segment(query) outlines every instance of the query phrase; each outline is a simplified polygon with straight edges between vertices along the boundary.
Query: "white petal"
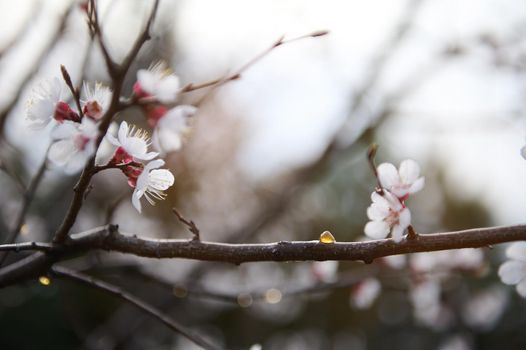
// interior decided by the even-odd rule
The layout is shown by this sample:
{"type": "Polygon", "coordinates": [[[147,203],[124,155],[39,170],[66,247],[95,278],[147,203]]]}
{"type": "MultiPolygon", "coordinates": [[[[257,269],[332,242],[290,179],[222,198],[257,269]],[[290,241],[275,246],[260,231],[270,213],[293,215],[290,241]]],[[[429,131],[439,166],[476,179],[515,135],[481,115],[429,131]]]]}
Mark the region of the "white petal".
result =
{"type": "Polygon", "coordinates": [[[380,221],[386,218],[389,214],[389,207],[384,206],[377,203],[373,203],[368,207],[367,211],[367,215],[370,220],[376,221],[380,221]]]}
{"type": "Polygon", "coordinates": [[[171,74],[162,78],[159,82],[157,87],[156,96],[158,100],[162,103],[170,103],[175,101],[177,97],[177,93],[179,88],[179,79],[175,75],[171,74]]]}
{"type": "Polygon", "coordinates": [[[389,234],[390,228],[388,224],[384,221],[369,221],[365,226],[364,231],[366,235],[374,239],[380,239],[385,238],[389,234]]]}
{"type": "Polygon", "coordinates": [[[512,260],[513,261],[507,261],[501,265],[498,272],[499,276],[504,284],[517,284],[526,277],[526,263],[512,260]]]}
{"type": "Polygon", "coordinates": [[[88,154],[83,152],[78,152],[72,156],[66,164],[64,170],[67,174],[74,174],[78,172],[84,168],[89,158],[88,154]]]}
{"type": "Polygon", "coordinates": [[[144,171],[150,172],[152,169],[156,169],[161,167],[165,165],[165,161],[161,159],[157,159],[150,162],[144,167],[144,171]]]}
{"type": "Polygon", "coordinates": [[[411,221],[411,214],[408,208],[404,208],[399,214],[399,224],[402,228],[404,230],[410,225],[411,221]]]}
{"type": "Polygon", "coordinates": [[[150,94],[153,94],[155,87],[155,86],[157,79],[156,79],[154,74],[148,70],[142,69],[137,72],[137,81],[139,82],[141,89],[150,94]]]}
{"type": "Polygon", "coordinates": [[[112,134],[108,133],[107,132],[106,136],[105,136],[107,141],[113,145],[118,147],[122,145],[120,143],[112,134]]]}
{"type": "Polygon", "coordinates": [[[179,133],[173,131],[169,129],[160,127],[154,130],[153,138],[152,140],[155,147],[159,150],[166,153],[177,151],[182,148],[182,140],[179,133]]]}
{"type": "Polygon", "coordinates": [[[417,162],[411,159],[408,159],[401,162],[399,170],[399,175],[402,182],[406,184],[411,184],[416,181],[420,173],[420,168],[417,162]]]}
{"type": "Polygon", "coordinates": [[[411,194],[415,193],[419,191],[423,188],[425,184],[425,180],[424,177],[419,177],[421,178],[417,179],[414,183],[413,182],[409,188],[408,192],[411,194]]]}
{"type": "Polygon", "coordinates": [[[517,284],[516,289],[517,291],[522,297],[526,297],[526,279],[524,279],[519,283],[517,284]]]}
{"type": "Polygon", "coordinates": [[[120,143],[120,144],[124,144],[126,142],[128,134],[128,123],[127,125],[126,121],[122,121],[119,128],[118,135],[118,139],[120,143]]]}
{"type": "Polygon", "coordinates": [[[73,142],[70,138],[65,140],[61,140],[56,142],[52,144],[49,151],[48,158],[54,163],[60,166],[64,166],[69,160],[77,151],[73,142]]]}
{"type": "Polygon", "coordinates": [[[121,142],[122,146],[126,151],[127,152],[134,157],[140,159],[145,159],[143,158],[147,151],[147,144],[145,140],[137,137],[128,137],[123,143],[121,139],[121,142]]]}
{"type": "Polygon", "coordinates": [[[389,189],[394,186],[400,185],[400,177],[397,170],[393,164],[389,163],[382,163],[377,167],[378,175],[381,184],[384,188],[389,189]]]}
{"type": "Polygon", "coordinates": [[[394,225],[392,231],[392,237],[394,241],[398,243],[399,242],[402,240],[405,229],[402,225],[398,224],[396,225],[394,225]]]}
{"type": "Polygon", "coordinates": [[[506,255],[509,259],[513,259],[517,260],[524,261],[526,262],[526,244],[525,240],[520,242],[516,242],[512,244],[508,247],[506,251],[506,255]]]}
{"type": "Polygon", "coordinates": [[[142,196],[142,192],[135,190],[132,195],[132,203],[136,210],[137,210],[140,214],[142,210],[142,206],[140,200],[140,199],[142,196]]]}
{"type": "Polygon", "coordinates": [[[179,105],[169,110],[163,118],[159,122],[160,125],[164,127],[178,128],[178,129],[182,126],[186,126],[188,118],[192,117],[197,111],[197,108],[191,105],[179,105]]]}
{"type": "Polygon", "coordinates": [[[520,152],[522,157],[526,159],[526,146],[524,146],[521,148],[521,152],[520,152]]]}
{"type": "Polygon", "coordinates": [[[74,122],[68,121],[66,121],[61,124],[58,124],[51,132],[51,137],[56,140],[69,138],[79,132],[78,128],[80,124],[74,122]]]}
{"type": "Polygon", "coordinates": [[[150,186],[157,190],[163,191],[167,189],[174,184],[175,180],[173,174],[169,170],[163,169],[154,169],[149,174],[149,186],[150,186]]]}
{"type": "MultiPolygon", "coordinates": [[[[373,193],[372,191],[371,198],[372,202],[377,205],[389,209],[391,206],[388,200],[381,195],[374,191],[373,193]]],[[[385,190],[384,193],[385,195],[385,190]]]]}
{"type": "Polygon", "coordinates": [[[158,156],[160,154],[157,152],[148,152],[150,153],[143,154],[140,159],[145,160],[150,160],[158,156]]]}

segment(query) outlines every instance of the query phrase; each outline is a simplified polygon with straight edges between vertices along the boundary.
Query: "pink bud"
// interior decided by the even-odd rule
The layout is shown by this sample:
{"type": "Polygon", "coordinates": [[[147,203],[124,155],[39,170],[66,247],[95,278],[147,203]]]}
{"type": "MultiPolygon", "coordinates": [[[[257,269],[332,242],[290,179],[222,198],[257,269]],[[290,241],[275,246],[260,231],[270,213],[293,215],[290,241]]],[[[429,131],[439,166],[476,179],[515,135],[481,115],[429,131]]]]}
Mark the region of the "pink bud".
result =
{"type": "Polygon", "coordinates": [[[168,110],[166,106],[160,105],[155,105],[153,106],[146,106],[145,110],[146,112],[148,123],[152,128],[156,127],[160,119],[162,119],[166,114],[168,110]]]}
{"type": "Polygon", "coordinates": [[[54,119],[61,123],[67,120],[73,121],[78,123],[81,121],[79,115],[74,111],[71,108],[66,102],[60,101],[55,105],[54,119]]]}

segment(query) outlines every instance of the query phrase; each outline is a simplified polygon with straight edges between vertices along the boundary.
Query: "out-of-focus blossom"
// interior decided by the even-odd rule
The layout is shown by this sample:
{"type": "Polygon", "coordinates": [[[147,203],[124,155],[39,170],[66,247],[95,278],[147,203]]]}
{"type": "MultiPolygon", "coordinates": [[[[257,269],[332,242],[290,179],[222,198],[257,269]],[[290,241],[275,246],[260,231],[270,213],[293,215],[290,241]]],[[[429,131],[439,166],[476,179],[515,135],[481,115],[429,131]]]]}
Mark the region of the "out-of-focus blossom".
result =
{"type": "Polygon", "coordinates": [[[352,306],[358,309],[367,309],[372,305],[379,295],[381,291],[381,285],[379,281],[375,278],[367,278],[355,286],[351,292],[350,301],[352,306]]]}
{"type": "Polygon", "coordinates": [[[316,261],[312,263],[312,272],[316,280],[328,283],[335,282],[338,277],[338,271],[339,261],[316,261]]]}
{"type": "Polygon", "coordinates": [[[52,139],[58,140],[51,145],[48,158],[55,164],[64,168],[65,172],[71,174],[78,172],[84,167],[87,161],[95,153],[95,142],[98,135],[98,128],[94,121],[88,118],[84,118],[81,123],[66,121],[55,128],[52,133],[52,139]]]}
{"type": "Polygon", "coordinates": [[[118,147],[115,155],[117,164],[125,164],[129,163],[135,159],[142,160],[150,160],[156,157],[159,153],[155,152],[148,152],[148,148],[150,141],[147,132],[141,129],[137,129],[133,125],[130,129],[124,120],[120,125],[117,138],[110,134],[105,135],[109,142],[118,147]]]}
{"type": "Polygon", "coordinates": [[[405,200],[409,195],[419,191],[424,187],[425,182],[424,177],[419,177],[420,173],[420,167],[416,161],[408,159],[401,162],[399,169],[398,171],[392,163],[383,163],[379,165],[377,169],[378,173],[378,177],[383,188],[387,190],[402,200],[405,200]]]}
{"type": "Polygon", "coordinates": [[[451,312],[440,300],[441,290],[440,281],[432,279],[427,279],[411,286],[410,293],[410,300],[413,306],[413,311],[415,319],[420,323],[438,330],[445,328],[451,323],[453,317],[451,312]]]}
{"type": "Polygon", "coordinates": [[[484,264],[484,254],[481,249],[467,248],[462,249],[432,252],[416,253],[411,255],[410,260],[411,268],[419,272],[429,272],[435,270],[446,272],[449,270],[479,270],[484,264]]]}
{"type": "Polygon", "coordinates": [[[500,267],[498,273],[503,283],[510,285],[516,285],[516,290],[522,297],[526,297],[526,242],[516,242],[511,244],[506,251],[506,255],[509,260],[503,263],[500,267]]]}
{"type": "Polygon", "coordinates": [[[405,267],[407,263],[407,257],[404,255],[390,255],[392,256],[388,256],[380,258],[379,261],[380,263],[385,265],[393,269],[401,269],[405,267]]]}
{"type": "Polygon", "coordinates": [[[164,62],[159,62],[151,67],[147,70],[143,69],[139,70],[137,74],[137,81],[133,87],[135,95],[140,98],[149,97],[155,98],[162,103],[173,103],[176,99],[180,85],[179,78],[169,70],[164,62]]]}
{"type": "Polygon", "coordinates": [[[181,149],[185,136],[188,135],[191,129],[189,123],[189,118],[198,110],[194,107],[189,105],[181,105],[169,110],[158,122],[154,130],[153,137],[153,143],[156,149],[164,153],[176,151],[181,149]]]}
{"type": "Polygon", "coordinates": [[[151,205],[155,205],[155,200],[164,200],[167,195],[163,192],[174,184],[174,176],[169,170],[163,169],[157,169],[165,164],[164,160],[158,159],[147,164],[137,178],[136,186],[132,196],[132,204],[140,213],[142,210],[140,199],[144,196],[151,205]]]}
{"type": "Polygon", "coordinates": [[[495,286],[479,292],[469,298],[462,308],[462,314],[464,321],[470,326],[482,330],[490,330],[498,321],[508,303],[508,293],[504,290],[502,286],[495,286]]]}
{"type": "Polygon", "coordinates": [[[374,191],[371,196],[372,203],[367,210],[367,214],[370,220],[366,225],[364,229],[366,235],[372,238],[377,239],[385,238],[391,233],[394,240],[398,242],[402,240],[404,232],[410,224],[411,220],[411,215],[409,209],[404,206],[397,197],[386,190],[384,190],[382,195],[374,191]]]}
{"type": "Polygon", "coordinates": [[[44,80],[34,88],[26,106],[26,119],[29,127],[33,129],[41,129],[48,125],[52,119],[54,119],[61,123],[66,120],[69,120],[79,122],[80,119],[77,113],[73,111],[68,104],[60,100],[61,90],[60,80],[57,78],[50,80],[44,80]]]}
{"type": "Polygon", "coordinates": [[[88,84],[84,83],[83,88],[83,99],[81,99],[81,104],[84,115],[94,120],[99,120],[104,114],[108,110],[111,100],[111,90],[99,83],[96,83],[92,89],[88,84]]]}
{"type": "Polygon", "coordinates": [[[471,350],[472,348],[468,341],[465,337],[458,335],[454,335],[456,336],[452,336],[447,339],[439,346],[438,350],[471,350]]]}

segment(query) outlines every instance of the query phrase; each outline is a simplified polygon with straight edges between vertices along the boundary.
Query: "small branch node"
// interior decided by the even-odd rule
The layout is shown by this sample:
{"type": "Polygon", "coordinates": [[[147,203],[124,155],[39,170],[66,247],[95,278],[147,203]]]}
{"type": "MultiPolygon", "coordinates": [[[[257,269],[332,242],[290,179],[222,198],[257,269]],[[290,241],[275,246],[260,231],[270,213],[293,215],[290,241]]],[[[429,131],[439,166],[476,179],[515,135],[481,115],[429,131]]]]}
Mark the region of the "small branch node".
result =
{"type": "Polygon", "coordinates": [[[176,215],[180,222],[187,226],[189,230],[193,235],[192,241],[200,241],[200,232],[197,226],[194,221],[185,219],[175,207],[171,209],[175,215],[176,215]]]}

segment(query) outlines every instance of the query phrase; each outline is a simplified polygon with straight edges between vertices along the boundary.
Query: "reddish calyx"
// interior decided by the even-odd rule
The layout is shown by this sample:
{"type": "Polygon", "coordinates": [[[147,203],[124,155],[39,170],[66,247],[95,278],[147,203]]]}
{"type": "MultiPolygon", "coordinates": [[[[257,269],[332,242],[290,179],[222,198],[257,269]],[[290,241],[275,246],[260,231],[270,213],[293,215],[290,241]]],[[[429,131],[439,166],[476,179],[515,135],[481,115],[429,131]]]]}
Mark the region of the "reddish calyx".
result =
{"type": "Polygon", "coordinates": [[[54,119],[58,121],[56,122],[62,123],[66,120],[67,120],[79,123],[81,120],[78,114],[74,111],[72,109],[66,102],[60,101],[55,105],[54,119]]]}

